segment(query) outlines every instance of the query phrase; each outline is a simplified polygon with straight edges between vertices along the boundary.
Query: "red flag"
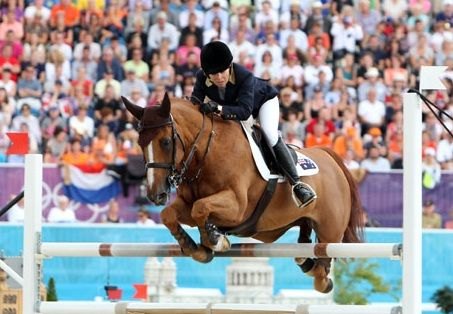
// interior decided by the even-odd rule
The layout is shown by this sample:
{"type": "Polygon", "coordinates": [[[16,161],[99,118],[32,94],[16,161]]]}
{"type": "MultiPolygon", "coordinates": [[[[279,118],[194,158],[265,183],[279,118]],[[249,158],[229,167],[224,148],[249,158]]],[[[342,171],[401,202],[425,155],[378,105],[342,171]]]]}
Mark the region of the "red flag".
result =
{"type": "Polygon", "coordinates": [[[109,301],[110,300],[121,300],[122,296],[122,289],[109,289],[107,292],[109,301]]]}
{"type": "Polygon", "coordinates": [[[9,147],[6,152],[7,155],[13,154],[20,155],[24,155],[28,153],[29,151],[29,142],[28,133],[24,132],[7,132],[6,135],[10,138],[11,142],[11,143],[9,147]]]}
{"type": "Polygon", "coordinates": [[[141,299],[145,300],[148,298],[147,291],[147,284],[135,284],[133,285],[135,289],[135,293],[133,297],[135,299],[141,299]]]}

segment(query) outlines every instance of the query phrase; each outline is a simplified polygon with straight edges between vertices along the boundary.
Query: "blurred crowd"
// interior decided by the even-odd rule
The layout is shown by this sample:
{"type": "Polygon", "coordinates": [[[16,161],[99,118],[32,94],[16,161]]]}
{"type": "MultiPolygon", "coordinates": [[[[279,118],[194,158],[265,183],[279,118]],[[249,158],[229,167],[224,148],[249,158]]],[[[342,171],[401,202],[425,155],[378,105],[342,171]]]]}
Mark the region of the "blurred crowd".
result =
{"type": "MultiPolygon", "coordinates": [[[[129,0],[2,0],[0,10],[0,162],[22,162],[22,156],[4,155],[9,144],[5,133],[11,131],[29,131],[30,152],[42,152],[47,163],[97,163],[107,165],[126,164],[128,155],[140,153],[133,119],[123,106],[120,96],[127,97],[141,107],[157,105],[166,91],[178,97],[189,96],[192,90],[202,45],[210,41],[219,40],[226,42],[232,50],[235,62],[242,64],[261,78],[270,80],[280,91],[281,118],[280,127],[286,141],[300,147],[329,146],[339,153],[349,168],[363,168],[369,171],[382,171],[402,167],[402,131],[403,109],[402,92],[409,88],[418,89],[420,68],[424,65],[445,65],[449,67],[442,77],[448,90],[427,92],[427,97],[446,112],[453,116],[453,0],[328,0],[318,1],[296,0],[129,0]]],[[[440,169],[453,169],[453,140],[430,111],[424,106],[423,119],[423,146],[424,170],[431,173],[430,184],[438,180],[440,169]]],[[[444,115],[440,116],[451,130],[453,122],[444,115]]]]}

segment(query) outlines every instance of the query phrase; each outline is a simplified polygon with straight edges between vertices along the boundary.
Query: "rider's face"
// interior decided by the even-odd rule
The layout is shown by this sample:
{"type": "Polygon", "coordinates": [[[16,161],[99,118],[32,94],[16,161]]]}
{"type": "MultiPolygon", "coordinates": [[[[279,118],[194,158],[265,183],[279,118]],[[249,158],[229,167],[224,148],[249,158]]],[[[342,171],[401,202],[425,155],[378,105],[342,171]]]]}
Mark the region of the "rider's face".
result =
{"type": "Polygon", "coordinates": [[[222,88],[226,87],[227,83],[229,79],[230,73],[230,68],[228,68],[222,72],[220,72],[213,74],[209,74],[209,78],[212,82],[214,84],[218,87],[222,87],[222,88]]]}

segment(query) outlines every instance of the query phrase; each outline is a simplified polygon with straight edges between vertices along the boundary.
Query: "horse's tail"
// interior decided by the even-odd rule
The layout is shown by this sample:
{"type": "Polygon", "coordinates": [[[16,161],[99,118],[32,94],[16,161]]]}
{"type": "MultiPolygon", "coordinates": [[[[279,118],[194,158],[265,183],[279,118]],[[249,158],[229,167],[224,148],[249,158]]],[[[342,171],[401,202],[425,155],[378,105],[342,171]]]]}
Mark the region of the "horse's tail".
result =
{"type": "Polygon", "coordinates": [[[350,216],[347,228],[345,231],[343,241],[345,243],[352,243],[363,242],[363,210],[360,198],[358,187],[353,177],[347,168],[344,164],[343,160],[332,149],[325,147],[319,147],[331,156],[342,170],[348,182],[350,191],[351,201],[351,209],[350,216]]]}

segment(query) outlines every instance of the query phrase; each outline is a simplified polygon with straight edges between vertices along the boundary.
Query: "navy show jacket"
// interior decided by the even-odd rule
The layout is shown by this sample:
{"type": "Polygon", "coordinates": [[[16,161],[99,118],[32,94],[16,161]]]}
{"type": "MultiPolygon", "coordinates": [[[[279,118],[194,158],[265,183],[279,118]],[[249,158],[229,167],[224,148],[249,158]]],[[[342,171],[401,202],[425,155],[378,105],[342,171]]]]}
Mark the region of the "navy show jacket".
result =
{"type": "Polygon", "coordinates": [[[204,101],[206,97],[222,106],[222,116],[224,119],[239,120],[247,120],[252,115],[256,118],[261,107],[266,101],[273,98],[278,95],[277,89],[269,84],[268,81],[255,77],[252,73],[244,67],[236,63],[232,63],[229,80],[226,86],[224,100],[220,98],[218,87],[212,83],[202,70],[198,71],[194,88],[192,95],[201,101],[204,101]]]}

